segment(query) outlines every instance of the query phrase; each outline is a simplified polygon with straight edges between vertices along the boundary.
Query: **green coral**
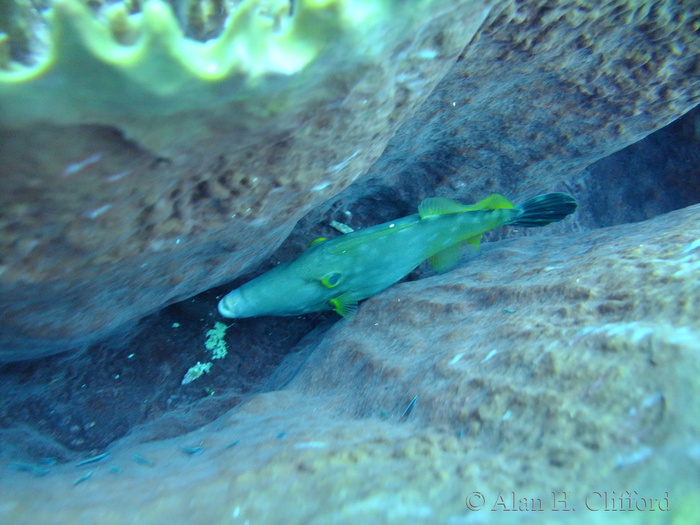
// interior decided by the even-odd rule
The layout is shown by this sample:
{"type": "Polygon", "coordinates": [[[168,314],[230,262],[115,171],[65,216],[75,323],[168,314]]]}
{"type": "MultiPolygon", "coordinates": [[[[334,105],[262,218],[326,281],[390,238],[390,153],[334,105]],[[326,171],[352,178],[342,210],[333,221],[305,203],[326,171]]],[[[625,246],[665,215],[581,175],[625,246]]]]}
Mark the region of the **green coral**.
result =
{"type": "Polygon", "coordinates": [[[360,73],[363,63],[384,45],[374,37],[384,22],[402,12],[396,32],[409,25],[418,12],[395,0],[235,0],[225,1],[227,16],[214,12],[222,6],[215,0],[173,0],[176,12],[163,0],[108,2],[77,0],[47,0],[48,8],[4,9],[15,17],[22,15],[21,23],[0,25],[0,127],[14,128],[46,123],[62,125],[104,125],[118,128],[124,135],[150,150],[165,155],[211,135],[211,129],[220,133],[258,129],[270,115],[297,113],[308,102],[336,98],[341,82],[343,68],[360,73]]]}
{"type": "Polygon", "coordinates": [[[187,38],[168,4],[160,0],[149,0],[143,3],[140,12],[131,13],[127,5],[120,3],[105,7],[98,18],[81,0],[54,0],[51,7],[44,12],[47,48],[36,64],[28,65],[12,61],[0,71],[0,121],[3,125],[23,123],[43,119],[64,123],[102,120],[116,113],[140,117],[151,114],[169,114],[219,103],[234,96],[257,78],[269,74],[291,74],[301,70],[319,55],[327,43],[342,30],[337,0],[301,0],[295,4],[294,16],[289,15],[289,1],[247,1],[240,4],[227,19],[218,37],[202,42],[187,38]]]}

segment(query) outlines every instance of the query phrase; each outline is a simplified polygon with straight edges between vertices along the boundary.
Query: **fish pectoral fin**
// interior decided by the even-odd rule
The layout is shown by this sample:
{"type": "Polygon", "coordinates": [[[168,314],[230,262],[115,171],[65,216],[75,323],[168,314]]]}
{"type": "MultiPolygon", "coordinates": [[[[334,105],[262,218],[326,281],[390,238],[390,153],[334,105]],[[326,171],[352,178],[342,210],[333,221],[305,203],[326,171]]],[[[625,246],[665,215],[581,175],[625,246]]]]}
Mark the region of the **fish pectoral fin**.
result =
{"type": "Polygon", "coordinates": [[[346,292],[329,301],[334,311],[343,317],[349,319],[356,315],[358,308],[358,304],[350,292],[346,292]]]}

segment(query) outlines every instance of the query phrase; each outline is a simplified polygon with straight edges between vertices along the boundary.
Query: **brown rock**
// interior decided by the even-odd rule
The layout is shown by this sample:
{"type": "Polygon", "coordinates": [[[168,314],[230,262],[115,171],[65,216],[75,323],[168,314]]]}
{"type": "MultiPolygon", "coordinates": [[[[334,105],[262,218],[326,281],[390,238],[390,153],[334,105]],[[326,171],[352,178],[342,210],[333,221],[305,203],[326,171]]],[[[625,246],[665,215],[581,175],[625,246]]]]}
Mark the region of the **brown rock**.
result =
{"type": "MultiPolygon", "coordinates": [[[[634,195],[638,187],[634,177],[612,179],[608,170],[587,178],[578,173],[585,167],[641,139],[698,105],[697,81],[700,76],[700,41],[697,30],[700,19],[698,5],[691,1],[657,3],[619,1],[596,3],[546,0],[526,3],[504,2],[494,7],[482,28],[414,117],[403,125],[365,177],[322,208],[323,213],[340,205],[357,216],[358,201],[382,202],[391,199],[411,208],[423,198],[436,195],[471,203],[494,191],[503,193],[516,202],[559,187],[565,180],[571,184],[565,189],[591,206],[608,198],[616,207],[624,205],[617,196],[634,195]],[[602,198],[599,191],[611,193],[602,198]]],[[[595,209],[602,214],[609,213],[604,205],[595,209]]],[[[597,227],[601,219],[585,221],[597,227]]],[[[696,186],[691,180],[683,188],[696,186]]]]}
{"type": "Polygon", "coordinates": [[[218,522],[233,518],[258,522],[319,523],[457,523],[468,518],[501,523],[519,522],[527,505],[541,506],[538,523],[561,523],[561,501],[577,509],[574,522],[589,523],[595,508],[603,509],[594,492],[634,490],[657,506],[668,490],[674,514],[691,516],[698,482],[697,451],[700,361],[696,352],[700,326],[697,304],[697,273],[700,266],[700,205],[644,222],[560,237],[511,239],[486,247],[481,255],[453,272],[395,286],[363,303],[355,320],[336,324],[323,338],[308,341],[282,365],[270,392],[256,396],[210,425],[175,439],[140,444],[137,433],[115,445],[105,462],[80,469],[65,464],[41,479],[10,471],[0,479],[0,514],[11,523],[88,522],[99,518],[102,523],[160,523],[169,519],[199,523],[218,522]],[[177,447],[203,445],[205,451],[192,457],[177,447]],[[148,467],[131,459],[135,453],[155,463],[148,467]],[[74,487],[72,483],[90,469],[94,475],[74,487]],[[471,512],[464,504],[468,498],[483,509],[471,512]],[[419,397],[409,414],[403,414],[412,397],[419,397]]]}
{"type": "Polygon", "coordinates": [[[4,180],[0,196],[2,323],[0,330],[0,360],[19,360],[49,354],[92,342],[126,323],[230,279],[270,255],[304,214],[357,179],[377,158],[402,121],[425,99],[485,18],[487,10],[481,2],[464,0],[444,9],[444,1],[427,2],[419,10],[393,11],[389,20],[360,30],[349,40],[343,40],[296,76],[268,76],[246,91],[249,97],[212,108],[139,121],[137,135],[129,134],[130,126],[119,121],[112,126],[89,121],[76,125],[59,125],[49,122],[0,129],[0,166],[4,180]],[[358,46],[352,54],[341,45],[360,38],[373,44],[358,46]],[[173,132],[173,120],[180,125],[181,133],[173,132]],[[159,137],[160,125],[170,130],[159,137]]]}
{"type": "Polygon", "coordinates": [[[395,203],[415,205],[424,196],[437,195],[471,201],[498,190],[517,201],[571,177],[588,164],[636,140],[683,114],[697,103],[699,11],[695,2],[612,2],[591,6],[571,1],[539,1],[522,5],[510,2],[495,3],[477,36],[460,28],[466,19],[474,26],[487,14],[482,3],[457,3],[454,10],[434,9],[431,21],[411,26],[397,41],[387,42],[369,66],[335,75],[321,102],[312,96],[280,120],[255,120],[254,129],[226,126],[225,118],[211,128],[218,133],[196,137],[196,148],[166,148],[166,158],[130,140],[117,129],[89,126],[28,128],[22,131],[0,131],[0,159],[6,191],[0,197],[2,237],[0,359],[14,360],[52,353],[93,341],[147,313],[232,278],[256,266],[278,246],[299,218],[359,178],[373,164],[365,183],[318,209],[319,215],[340,203],[349,209],[362,197],[391,196],[395,203]],[[468,40],[457,62],[413,119],[402,127],[377,163],[388,139],[426,96],[468,40]]]}

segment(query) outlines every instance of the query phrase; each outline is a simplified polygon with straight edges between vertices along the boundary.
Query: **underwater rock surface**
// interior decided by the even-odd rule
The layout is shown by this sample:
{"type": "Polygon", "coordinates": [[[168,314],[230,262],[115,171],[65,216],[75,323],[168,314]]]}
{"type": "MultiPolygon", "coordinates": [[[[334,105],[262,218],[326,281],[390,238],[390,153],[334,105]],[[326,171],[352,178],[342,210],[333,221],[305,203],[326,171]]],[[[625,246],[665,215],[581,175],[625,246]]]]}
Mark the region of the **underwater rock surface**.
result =
{"type": "MultiPolygon", "coordinates": [[[[396,1],[338,2],[297,1],[295,14],[283,17],[282,29],[261,34],[289,53],[303,53],[313,48],[315,59],[295,72],[266,71],[258,59],[250,42],[233,47],[262,72],[233,73],[233,83],[188,78],[184,86],[159,85],[158,68],[124,72],[112,85],[96,87],[101,101],[93,112],[66,104],[64,116],[55,118],[56,106],[38,123],[15,122],[4,113],[0,121],[0,161],[4,187],[0,196],[2,325],[0,329],[0,360],[26,359],[93,342],[123,324],[230,279],[270,255],[303,215],[358,178],[374,162],[402,121],[424,100],[478,28],[489,10],[484,2],[431,0],[409,5],[396,1]],[[220,98],[176,104],[164,104],[157,96],[179,87],[188,98],[190,85],[220,98]],[[130,103],[153,109],[138,118],[129,114],[130,103]],[[302,31],[295,22],[309,10],[322,20],[301,20],[302,31]],[[141,83],[149,83],[156,95],[142,93],[141,83]],[[326,22],[340,29],[319,35],[326,22]],[[141,78],[151,70],[155,78],[141,78]],[[128,85],[138,92],[122,91],[128,85]]],[[[73,88],[78,73],[57,67],[85,63],[84,80],[89,91],[104,68],[110,69],[73,41],[62,50],[69,55],[54,68],[46,97],[52,96],[55,84],[73,88]]],[[[13,106],[15,92],[23,93],[12,71],[0,70],[0,101],[13,106]]],[[[201,46],[206,59],[211,41],[195,45],[166,24],[174,36],[163,45],[167,50],[201,46]]],[[[264,25],[270,13],[255,10],[255,2],[244,3],[251,24],[264,25]]],[[[110,42],[103,54],[112,49],[114,68],[122,67],[119,43],[110,42]]],[[[161,17],[154,17],[154,29],[142,33],[159,41],[161,17]]],[[[41,75],[25,88],[41,98],[41,75]]],[[[275,45],[265,59],[280,59],[275,45]]],[[[169,61],[163,67],[189,69],[169,61]]],[[[75,2],[60,0],[65,9],[75,2]]],[[[267,41],[255,41],[265,50],[267,41]]]]}
{"type": "MultiPolygon", "coordinates": [[[[94,342],[124,324],[252,269],[277,248],[300,218],[362,176],[378,158],[391,137],[432,91],[430,98],[396,136],[368,176],[374,184],[413,204],[429,194],[471,200],[497,190],[516,200],[552,184],[680,116],[698,102],[698,6],[692,2],[608,2],[592,8],[572,1],[507,2],[431,1],[395,14],[393,2],[368,3],[385,16],[365,26],[344,26],[344,37],[296,76],[266,79],[246,98],[199,111],[188,109],[182,118],[152,119],[157,132],[145,133],[141,124],[97,118],[80,124],[51,121],[17,127],[3,120],[0,132],[0,159],[4,188],[0,198],[2,238],[0,360],[18,360],[53,353],[94,342]],[[344,61],[347,42],[356,44],[357,57],[344,61]]],[[[350,8],[343,2],[330,2],[337,13],[350,8]]]]}
{"type": "MultiPolygon", "coordinates": [[[[697,276],[700,269],[700,204],[643,222],[547,238],[523,237],[485,245],[481,255],[449,273],[397,285],[363,303],[355,320],[338,323],[322,336],[309,336],[281,365],[268,383],[269,392],[255,396],[209,425],[182,436],[143,444],[137,432],[110,447],[110,456],[96,463],[47,467],[41,479],[28,472],[6,472],[0,479],[0,517],[7,523],[162,523],[167,519],[192,523],[257,522],[322,523],[521,523],[524,515],[508,511],[512,497],[541,498],[544,511],[537,513],[538,523],[561,523],[561,513],[553,512],[552,492],[567,491],[569,505],[578,509],[566,522],[605,523],[611,514],[585,510],[585,498],[596,491],[635,490],[649,499],[670,496],[674,522],[691,523],[697,509],[700,372],[697,276]],[[470,512],[464,503],[475,491],[484,495],[483,510],[470,512]]],[[[668,512],[615,514],[615,523],[668,523],[668,512]]]]}
{"type": "MultiPolygon", "coordinates": [[[[494,7],[478,34],[414,116],[402,126],[367,175],[321,208],[323,213],[341,203],[349,210],[359,201],[384,199],[412,204],[434,194],[470,203],[493,192],[504,193],[515,202],[549,190],[565,181],[572,183],[566,190],[595,204],[598,211],[606,197],[636,196],[635,176],[622,180],[601,176],[588,179],[588,188],[576,189],[582,178],[581,169],[641,139],[700,103],[700,41],[697,30],[700,18],[700,9],[695,2],[645,2],[616,1],[589,3],[564,1],[504,2],[494,7]]],[[[596,228],[596,221],[584,221],[596,228]]],[[[607,217],[608,209],[598,215],[607,217]]]]}

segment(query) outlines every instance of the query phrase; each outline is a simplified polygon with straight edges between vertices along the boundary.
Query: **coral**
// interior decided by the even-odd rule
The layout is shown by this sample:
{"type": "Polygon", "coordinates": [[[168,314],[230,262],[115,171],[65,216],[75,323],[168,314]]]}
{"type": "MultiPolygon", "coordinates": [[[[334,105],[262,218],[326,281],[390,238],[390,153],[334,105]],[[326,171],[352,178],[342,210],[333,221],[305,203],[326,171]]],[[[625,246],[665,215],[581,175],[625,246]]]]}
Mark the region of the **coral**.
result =
{"type": "MultiPolygon", "coordinates": [[[[249,110],[262,116],[282,111],[286,102],[274,96],[260,97],[261,78],[273,75],[289,76],[304,70],[311,62],[341,46],[352,46],[354,39],[347,36],[358,28],[370,28],[373,20],[382,20],[393,2],[345,2],[338,0],[300,0],[292,4],[287,0],[242,2],[232,9],[218,35],[202,42],[187,38],[169,5],[161,0],[147,0],[138,11],[132,2],[104,4],[96,13],[81,0],[56,0],[41,14],[44,24],[28,26],[27,31],[41,31],[34,39],[46,44],[35,44],[30,64],[8,59],[0,67],[0,127],[15,127],[35,122],[59,124],[91,123],[117,126],[138,142],[154,149],[170,146],[182,131],[182,114],[215,108],[233,101],[254,101],[249,110]],[[158,127],[148,121],[160,117],[158,127]]],[[[349,56],[348,61],[358,60],[359,56],[349,56]]],[[[205,125],[194,121],[189,126],[205,125]]]]}

